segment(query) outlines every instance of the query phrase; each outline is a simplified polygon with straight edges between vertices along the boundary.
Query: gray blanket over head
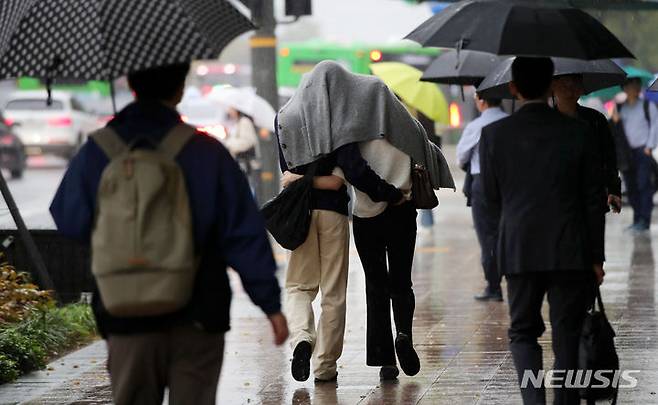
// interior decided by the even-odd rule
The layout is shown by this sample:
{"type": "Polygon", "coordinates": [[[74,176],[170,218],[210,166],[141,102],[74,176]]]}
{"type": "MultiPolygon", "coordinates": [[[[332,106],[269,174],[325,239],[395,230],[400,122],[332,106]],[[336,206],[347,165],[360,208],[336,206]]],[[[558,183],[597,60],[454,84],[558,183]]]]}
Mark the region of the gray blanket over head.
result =
{"type": "Polygon", "coordinates": [[[278,132],[283,154],[290,168],[310,163],[346,144],[385,138],[395,147],[411,157],[414,162],[427,168],[434,189],[455,187],[448,165],[439,148],[430,142],[422,126],[379,78],[351,73],[335,62],[323,61],[304,76],[297,92],[278,113],[278,132]]]}

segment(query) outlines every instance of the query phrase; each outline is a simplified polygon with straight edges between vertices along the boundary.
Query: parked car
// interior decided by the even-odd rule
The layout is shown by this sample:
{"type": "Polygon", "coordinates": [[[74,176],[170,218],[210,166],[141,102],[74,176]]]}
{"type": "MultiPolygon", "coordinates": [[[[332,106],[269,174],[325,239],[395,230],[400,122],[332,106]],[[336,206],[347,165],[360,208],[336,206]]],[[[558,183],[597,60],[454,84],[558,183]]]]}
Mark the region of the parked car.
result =
{"type": "Polygon", "coordinates": [[[226,111],[220,104],[203,96],[199,90],[193,87],[188,87],[185,91],[183,99],[177,108],[184,122],[197,128],[198,132],[214,137],[222,142],[225,141],[227,134],[227,129],[225,125],[226,117],[226,111]]]}
{"type": "Polygon", "coordinates": [[[11,177],[17,179],[22,177],[27,164],[27,158],[24,146],[19,137],[14,132],[14,126],[7,124],[3,116],[0,114],[0,168],[2,168],[10,171],[11,177]]]}
{"type": "Polygon", "coordinates": [[[89,133],[99,127],[97,116],[86,111],[72,93],[53,90],[51,104],[47,106],[47,95],[45,91],[17,91],[10,96],[4,110],[5,119],[8,124],[13,125],[16,133],[25,146],[26,154],[31,155],[52,154],[69,159],[74,155],[89,133]]]}

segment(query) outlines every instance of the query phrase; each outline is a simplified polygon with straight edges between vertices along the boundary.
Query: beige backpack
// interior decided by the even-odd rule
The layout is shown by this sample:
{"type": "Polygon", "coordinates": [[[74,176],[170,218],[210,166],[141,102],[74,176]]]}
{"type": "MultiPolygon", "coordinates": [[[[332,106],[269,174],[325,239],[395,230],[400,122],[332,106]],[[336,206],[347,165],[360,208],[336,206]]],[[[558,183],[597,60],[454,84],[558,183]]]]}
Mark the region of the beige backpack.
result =
{"type": "Polygon", "coordinates": [[[96,280],[104,306],[111,315],[122,317],[151,316],[172,313],[188,304],[192,292],[196,269],[191,212],[183,172],[174,159],[194,134],[195,130],[184,124],[179,124],[164,137],[157,149],[134,149],[126,144],[111,128],[104,128],[90,135],[111,161],[103,171],[98,191],[96,220],[92,235],[92,272],[96,280]]]}

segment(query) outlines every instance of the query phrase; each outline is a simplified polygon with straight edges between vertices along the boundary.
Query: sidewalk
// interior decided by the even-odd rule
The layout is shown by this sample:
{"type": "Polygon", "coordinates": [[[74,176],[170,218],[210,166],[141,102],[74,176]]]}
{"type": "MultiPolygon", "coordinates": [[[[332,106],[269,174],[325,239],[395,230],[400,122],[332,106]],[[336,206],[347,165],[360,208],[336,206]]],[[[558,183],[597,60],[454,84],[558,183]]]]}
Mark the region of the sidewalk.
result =
{"type": "Polygon", "coordinates": [[[49,364],[45,370],[32,373],[11,384],[0,385],[0,404],[22,403],[31,404],[57,404],[74,403],[97,404],[110,403],[110,397],[111,393],[105,369],[106,350],[104,341],[97,341],[79,350],[49,364]]]}
{"type": "MultiPolygon", "coordinates": [[[[294,381],[289,373],[291,349],[274,347],[269,325],[243,292],[235,275],[230,276],[235,292],[232,308],[233,330],[227,334],[225,361],[218,394],[218,404],[453,404],[521,404],[515,372],[507,347],[507,303],[477,303],[471,297],[483,287],[478,248],[469,210],[465,207],[461,192],[441,191],[441,204],[435,212],[436,224],[431,232],[419,234],[414,267],[414,288],[417,296],[414,335],[423,368],[417,377],[401,377],[398,383],[379,383],[378,369],[365,366],[365,301],[363,272],[355,250],[351,254],[348,294],[347,328],[344,353],[339,362],[338,384],[315,385],[312,380],[302,383],[294,381]]],[[[607,311],[617,333],[616,342],[623,370],[640,370],[637,387],[620,391],[619,404],[658,404],[658,320],[654,250],[658,247],[658,224],[649,235],[636,236],[622,231],[631,220],[631,211],[626,207],[624,214],[608,216],[606,279],[602,291],[607,311]]],[[[105,352],[103,342],[98,342],[53,364],[54,370],[35,373],[9,385],[0,386],[0,404],[25,401],[35,404],[76,403],[110,403],[110,395],[103,365],[105,352]]],[[[546,369],[552,364],[549,323],[542,339],[546,369]]],[[[279,251],[278,258],[282,266],[279,276],[285,272],[285,254],[279,251]]],[[[550,389],[547,400],[552,401],[550,389]]]]}

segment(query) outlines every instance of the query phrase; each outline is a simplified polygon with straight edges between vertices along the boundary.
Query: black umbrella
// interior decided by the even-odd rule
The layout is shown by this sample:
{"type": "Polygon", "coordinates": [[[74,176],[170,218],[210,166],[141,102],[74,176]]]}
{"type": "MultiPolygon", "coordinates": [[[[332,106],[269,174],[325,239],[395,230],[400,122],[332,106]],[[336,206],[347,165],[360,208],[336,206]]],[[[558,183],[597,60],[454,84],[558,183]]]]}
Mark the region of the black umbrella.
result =
{"type": "MultiPolygon", "coordinates": [[[[207,58],[216,58],[227,44],[237,36],[253,28],[252,24],[226,0],[0,0],[0,78],[27,76],[45,78],[48,86],[54,78],[111,80],[132,71],[207,58]]],[[[0,172],[0,191],[7,204],[28,252],[37,279],[42,287],[52,290],[54,286],[39,252],[24,223],[3,177],[0,172]]]]}
{"type": "MultiPolygon", "coordinates": [[[[582,8],[590,9],[605,10],[658,10],[658,1],[654,0],[536,0],[548,3],[561,3],[565,5],[582,8]]],[[[454,3],[458,0],[441,0],[441,2],[450,3],[454,3]]],[[[420,3],[433,0],[415,0],[420,3]]]]}
{"type": "Polygon", "coordinates": [[[427,47],[441,47],[481,51],[499,55],[567,57],[588,60],[612,58],[633,58],[632,54],[612,33],[593,17],[579,9],[515,0],[506,1],[496,0],[466,0],[449,6],[423,23],[406,37],[427,47]]]}
{"type": "Polygon", "coordinates": [[[253,28],[249,20],[225,0],[1,0],[0,5],[0,78],[25,76],[45,78],[93,79],[102,80],[114,79],[132,71],[201,59],[216,58],[227,44],[237,36],[253,28]]]}
{"type": "Polygon", "coordinates": [[[444,52],[437,58],[432,63],[424,72],[421,80],[438,83],[461,85],[477,85],[499,64],[501,60],[498,56],[488,53],[473,51],[463,51],[459,53],[453,50],[449,50],[444,52]]]}
{"type": "MultiPolygon", "coordinates": [[[[622,84],[626,77],[626,73],[617,64],[610,60],[585,61],[581,60],[564,58],[552,58],[555,66],[554,76],[560,76],[572,74],[579,74],[583,76],[583,83],[585,94],[598,90],[622,84]]],[[[509,83],[512,79],[511,66],[515,58],[508,58],[493,70],[490,75],[486,77],[477,89],[478,94],[485,98],[512,98],[509,88],[509,83]]]]}

